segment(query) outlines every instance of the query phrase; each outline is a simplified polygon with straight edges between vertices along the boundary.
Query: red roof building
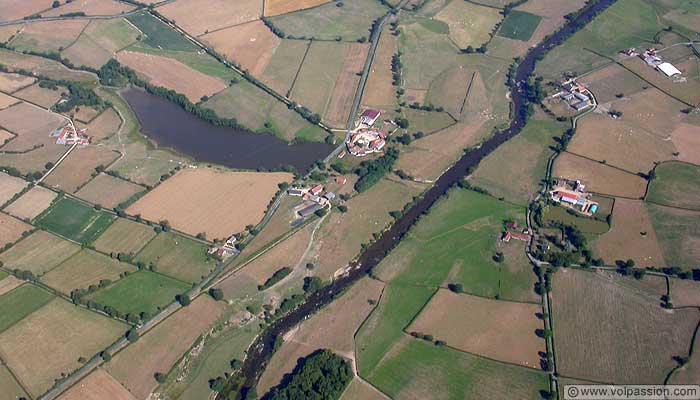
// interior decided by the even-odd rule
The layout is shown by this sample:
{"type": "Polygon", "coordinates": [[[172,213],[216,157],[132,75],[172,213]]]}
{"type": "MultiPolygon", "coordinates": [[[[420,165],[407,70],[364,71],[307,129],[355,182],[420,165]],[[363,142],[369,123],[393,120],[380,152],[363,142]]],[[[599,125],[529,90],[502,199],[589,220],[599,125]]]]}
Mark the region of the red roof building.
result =
{"type": "Polygon", "coordinates": [[[311,194],[315,196],[316,196],[323,191],[323,186],[319,184],[319,185],[314,186],[310,191],[311,194]]]}
{"type": "Polygon", "coordinates": [[[335,180],[335,182],[341,185],[343,185],[347,182],[347,178],[345,177],[336,177],[335,180]]]}
{"type": "Polygon", "coordinates": [[[366,109],[360,116],[360,122],[370,126],[374,124],[381,114],[381,112],[377,110],[373,109],[366,109]]]}

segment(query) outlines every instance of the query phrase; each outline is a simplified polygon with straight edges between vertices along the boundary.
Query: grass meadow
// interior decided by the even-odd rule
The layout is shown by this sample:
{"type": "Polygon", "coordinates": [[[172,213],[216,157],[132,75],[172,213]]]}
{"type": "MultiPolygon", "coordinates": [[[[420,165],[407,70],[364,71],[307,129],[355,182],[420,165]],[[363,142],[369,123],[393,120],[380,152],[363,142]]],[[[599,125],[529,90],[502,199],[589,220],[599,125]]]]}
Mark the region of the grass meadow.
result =
{"type": "Polygon", "coordinates": [[[516,10],[512,10],[508,15],[501,26],[497,35],[509,38],[526,42],[528,42],[539,25],[542,18],[540,16],[526,12],[516,10]]]}
{"type": "Polygon", "coordinates": [[[0,333],[4,331],[28,315],[37,310],[50,301],[54,296],[50,293],[33,285],[26,284],[0,296],[0,333]]]}
{"type": "Polygon", "coordinates": [[[646,200],[653,203],[670,206],[695,210],[700,210],[700,167],[690,164],[675,162],[666,162],[658,165],[655,170],[656,178],[650,183],[647,195],[646,200]]]}
{"type": "Polygon", "coordinates": [[[94,208],[72,199],[64,197],[53,204],[50,208],[37,218],[36,225],[47,230],[80,243],[90,243],[102,233],[111,223],[115,219],[112,215],[97,211],[94,208]]]}
{"type": "Polygon", "coordinates": [[[146,12],[140,13],[128,16],[127,19],[139,29],[144,35],[142,41],[152,47],[177,51],[196,52],[198,48],[178,33],[146,12]]]}
{"type": "Polygon", "coordinates": [[[214,268],[215,264],[214,260],[208,260],[206,254],[207,246],[197,241],[178,235],[171,233],[161,233],[148,243],[136,256],[136,261],[141,261],[148,265],[152,264],[156,266],[158,272],[168,275],[185,282],[198,282],[214,268]]]}

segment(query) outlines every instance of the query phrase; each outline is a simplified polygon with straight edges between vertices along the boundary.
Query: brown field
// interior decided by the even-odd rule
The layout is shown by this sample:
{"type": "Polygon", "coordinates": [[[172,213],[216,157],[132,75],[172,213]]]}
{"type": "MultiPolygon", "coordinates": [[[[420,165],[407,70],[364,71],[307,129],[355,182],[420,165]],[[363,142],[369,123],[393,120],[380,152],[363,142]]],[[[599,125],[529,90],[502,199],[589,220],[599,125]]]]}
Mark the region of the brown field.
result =
{"type": "Polygon", "coordinates": [[[643,178],[585,158],[566,152],[560,155],[555,161],[554,165],[553,176],[570,179],[579,179],[587,184],[589,191],[593,192],[618,197],[641,198],[645,195],[646,182],[643,178]]]}
{"type": "Polygon", "coordinates": [[[457,119],[461,118],[462,108],[466,100],[472,79],[478,82],[481,78],[480,74],[472,69],[466,68],[460,65],[448,69],[436,77],[431,84],[427,98],[427,102],[439,106],[443,106],[447,112],[457,119]]]}
{"type": "Polygon", "coordinates": [[[231,300],[243,298],[248,295],[252,296],[258,293],[257,282],[253,278],[242,272],[238,272],[227,278],[215,286],[223,290],[225,300],[231,300]]]}
{"type": "Polygon", "coordinates": [[[696,351],[700,348],[700,335],[697,334],[693,345],[693,352],[688,363],[680,369],[676,370],[669,380],[668,384],[697,384],[698,380],[698,376],[700,376],[700,352],[696,351]]]}
{"type": "Polygon", "coordinates": [[[45,52],[55,52],[67,47],[75,41],[89,22],[85,20],[69,20],[33,22],[25,25],[21,32],[12,40],[11,45],[20,50],[31,50],[45,52]]]}
{"type": "Polygon", "coordinates": [[[18,279],[11,275],[0,280],[0,296],[7,293],[16,288],[22,285],[25,281],[18,279]]]}
{"type": "Polygon", "coordinates": [[[28,398],[27,394],[21,386],[12,375],[10,371],[4,364],[0,363],[0,399],[5,400],[15,400],[23,398],[28,398]]]}
{"type": "Polygon", "coordinates": [[[697,134],[698,128],[697,126],[685,123],[682,123],[670,132],[670,136],[679,154],[678,159],[689,163],[700,164],[700,135],[697,134]]]}
{"type": "Polygon", "coordinates": [[[65,123],[64,119],[57,115],[49,112],[36,106],[23,102],[0,112],[0,126],[18,136],[1,148],[5,151],[24,151],[32,149],[35,145],[51,145],[55,146],[55,139],[49,137],[49,133],[65,123]]]}
{"type": "Polygon", "coordinates": [[[13,269],[28,270],[39,276],[52,269],[79,251],[80,251],[80,246],[60,238],[42,230],[38,230],[28,237],[16,244],[9,250],[0,254],[0,259],[8,269],[13,269]]]}
{"type": "Polygon", "coordinates": [[[5,130],[0,128],[0,147],[8,140],[15,137],[13,134],[5,130]]]}
{"type": "Polygon", "coordinates": [[[183,170],[157,187],[128,208],[127,212],[132,215],[141,214],[143,218],[153,221],[168,220],[173,228],[194,235],[204,231],[209,239],[228,237],[231,233],[242,232],[247,224],[257,224],[264,215],[268,202],[278,190],[278,183],[291,181],[293,175],[286,173],[220,172],[213,169],[201,168],[183,170]]]}
{"type": "Polygon", "coordinates": [[[0,247],[2,247],[9,243],[13,243],[20,239],[23,233],[32,230],[32,226],[23,222],[22,221],[4,213],[0,212],[0,247]]]}
{"type": "Polygon", "coordinates": [[[94,82],[98,79],[95,74],[84,71],[72,70],[66,67],[62,64],[53,60],[36,56],[23,54],[4,49],[0,49],[0,56],[3,60],[3,64],[11,70],[23,69],[38,75],[44,76],[51,79],[59,80],[63,79],[67,80],[83,82],[94,82]]]}
{"type": "Polygon", "coordinates": [[[112,0],[75,0],[70,3],[65,3],[60,7],[51,10],[42,14],[42,16],[57,16],[62,14],[82,11],[87,15],[114,15],[129,11],[134,9],[134,7],[124,3],[112,0]]]}
{"type": "Polygon", "coordinates": [[[83,107],[77,107],[71,110],[70,113],[71,117],[83,123],[88,123],[92,121],[96,117],[100,114],[100,111],[92,107],[81,106],[83,107]]]}
{"type": "Polygon", "coordinates": [[[601,104],[616,100],[616,95],[621,93],[625,96],[630,96],[643,91],[648,84],[629,71],[617,64],[612,64],[594,72],[581,77],[579,81],[590,89],[595,96],[597,101],[601,104]]]}
{"type": "Polygon", "coordinates": [[[364,105],[382,108],[386,108],[393,107],[396,103],[396,89],[392,83],[392,76],[391,65],[392,57],[397,51],[397,40],[395,36],[387,33],[381,35],[377,49],[372,64],[365,89],[363,94],[362,103],[364,105]]]}
{"type": "Polygon", "coordinates": [[[94,204],[99,204],[108,208],[113,208],[140,192],[145,190],[145,188],[130,182],[104,174],[99,174],[79,190],[75,195],[94,204]]]}
{"type": "Polygon", "coordinates": [[[8,26],[4,26],[0,27],[0,43],[5,43],[11,40],[13,36],[17,34],[21,29],[24,25],[6,25],[8,26]]]}
{"type": "Polygon", "coordinates": [[[190,0],[188,1],[176,1],[158,8],[157,10],[169,19],[174,20],[177,25],[192,35],[197,36],[219,29],[236,25],[257,19],[262,15],[263,0],[238,0],[234,2],[226,0],[190,0]]]}
{"type": "Polygon", "coordinates": [[[60,400],[102,400],[106,399],[117,400],[138,400],[121,385],[110,375],[102,369],[98,369],[72,387],[58,398],[60,400]]]}
{"type": "Polygon", "coordinates": [[[4,109],[15,104],[19,102],[19,100],[13,97],[0,92],[0,110],[4,109]]]}
{"type": "Polygon", "coordinates": [[[540,357],[538,352],[545,352],[545,341],[535,335],[535,330],[544,328],[542,320],[538,319],[535,314],[543,311],[539,305],[495,300],[467,295],[459,295],[447,290],[441,288],[406,330],[431,334],[437,339],[443,340],[450,346],[474,354],[501,361],[537,369],[540,369],[540,357]]]}
{"type": "Polygon", "coordinates": [[[70,373],[81,365],[77,360],[81,357],[89,358],[109,345],[125,332],[126,326],[116,321],[77,307],[57,297],[43,307],[23,319],[0,335],[0,354],[20,380],[25,383],[30,394],[35,397],[43,393],[54,384],[54,379],[59,378],[62,373],[70,373]]]}
{"type": "Polygon", "coordinates": [[[622,120],[631,125],[643,128],[662,139],[667,139],[669,128],[681,122],[686,115],[679,111],[686,106],[656,89],[649,89],[633,95],[628,99],[617,101],[613,104],[614,108],[624,113],[622,120]]]}
{"type": "Polygon", "coordinates": [[[135,222],[122,218],[118,218],[107,229],[93,244],[96,249],[108,253],[113,252],[118,253],[135,254],[143,248],[156,234],[152,228],[146,225],[135,222]]]}
{"type": "Polygon", "coordinates": [[[42,212],[48,208],[57,196],[57,193],[40,186],[35,186],[7,207],[6,207],[5,211],[14,216],[24,220],[25,219],[32,220],[42,212]]]}
{"type": "Polygon", "coordinates": [[[218,53],[223,55],[228,59],[241,65],[241,67],[255,77],[261,77],[281,40],[274,34],[259,19],[251,22],[216,31],[202,36],[202,40],[212,46],[218,53]]]}
{"type": "Polygon", "coordinates": [[[594,246],[595,254],[603,258],[607,263],[612,264],[617,260],[624,260],[633,259],[638,267],[648,267],[652,266],[661,267],[665,266],[663,253],[657,241],[656,233],[653,227],[649,214],[643,201],[618,198],[615,202],[611,229],[596,240],[594,246]]]}
{"type": "MultiPolygon", "coordinates": [[[[558,369],[562,375],[601,382],[647,384],[661,384],[669,370],[675,366],[672,356],[687,353],[692,335],[700,316],[697,310],[681,310],[667,311],[659,306],[659,297],[621,285],[608,279],[609,272],[600,273],[574,270],[561,270],[554,275],[552,300],[555,338],[558,369]]],[[[625,278],[630,285],[634,285],[633,278],[625,278]]]]}
{"type": "Polygon", "coordinates": [[[26,87],[34,83],[37,80],[34,78],[25,76],[13,73],[8,73],[0,72],[0,90],[9,93],[16,91],[21,88],[26,87]]]}
{"type": "Polygon", "coordinates": [[[22,174],[26,174],[32,172],[45,170],[44,169],[47,162],[56,162],[65,152],[68,148],[67,147],[54,144],[49,144],[26,153],[15,154],[3,153],[0,154],[0,165],[8,165],[17,168],[22,174]]]}
{"type": "Polygon", "coordinates": [[[340,398],[340,400],[384,400],[387,398],[383,394],[376,389],[365,382],[355,378],[351,382],[345,391],[340,398]]]}
{"type": "Polygon", "coordinates": [[[45,180],[46,184],[70,193],[74,193],[86,182],[91,179],[93,173],[95,173],[95,168],[101,165],[106,166],[118,158],[119,154],[114,151],[104,147],[92,146],[86,147],[77,147],[45,180]]]}
{"type": "Polygon", "coordinates": [[[407,103],[412,103],[417,102],[423,104],[426,98],[428,90],[426,89],[416,89],[407,88],[405,91],[404,98],[407,103]]]}
{"type": "Polygon", "coordinates": [[[194,103],[198,103],[203,96],[210,96],[226,88],[226,84],[220,80],[204,74],[193,69],[173,59],[136,52],[122,51],[117,54],[117,60],[135,70],[139,73],[147,77],[150,83],[157,86],[161,86],[175,91],[184,95],[194,103]]]}
{"type": "Polygon", "coordinates": [[[374,306],[369,304],[368,300],[379,300],[384,286],[382,282],[373,279],[365,278],[350,288],[348,292],[340,298],[311,318],[307,320],[285,337],[285,344],[276,352],[262,376],[259,383],[258,390],[262,393],[279,383],[285,373],[291,372],[296,365],[298,358],[303,357],[318,349],[329,349],[342,356],[350,359],[354,358],[355,348],[354,333],[372,310],[374,306]]]}
{"type": "Polygon", "coordinates": [[[349,50],[355,44],[323,41],[312,41],[291,91],[291,98],[296,102],[303,105],[322,116],[325,116],[329,106],[333,89],[344,64],[345,56],[349,50]]]}
{"type": "Polygon", "coordinates": [[[318,6],[329,2],[331,0],[266,0],[264,7],[264,16],[268,17],[275,16],[318,6]]]}
{"type": "Polygon", "coordinates": [[[670,283],[670,288],[671,300],[675,308],[676,307],[696,307],[700,306],[700,285],[697,281],[676,279],[669,279],[670,283]]]}
{"type": "Polygon", "coordinates": [[[86,289],[91,285],[95,285],[99,284],[101,280],[110,280],[113,282],[120,279],[120,274],[124,272],[135,272],[136,268],[128,264],[123,263],[89,249],[85,249],[68,259],[46,274],[41,279],[43,283],[65,294],[69,294],[73,289],[86,289]]]}
{"type": "Polygon", "coordinates": [[[328,107],[325,114],[324,119],[329,125],[339,127],[344,127],[347,123],[360,78],[357,74],[362,72],[369,49],[369,44],[354,43],[347,46],[344,57],[342,68],[335,82],[328,107]]]}
{"type": "Polygon", "coordinates": [[[5,0],[0,3],[0,22],[12,21],[20,19],[26,16],[29,16],[44,10],[52,8],[51,7],[52,0],[5,0]]]}
{"type": "Polygon", "coordinates": [[[639,57],[634,57],[620,61],[623,65],[631,70],[653,85],[666,92],[682,100],[691,104],[696,104],[700,103],[700,80],[691,76],[689,77],[686,73],[697,66],[697,58],[692,57],[685,62],[679,61],[673,64],[688,78],[686,82],[682,83],[675,83],[660,72],[650,67],[639,57]]]}
{"type": "Polygon", "coordinates": [[[216,302],[208,296],[201,296],[190,305],[180,310],[155,327],[138,341],[116,355],[107,366],[108,372],[138,399],[145,399],[158,384],[153,377],[155,372],[167,373],[172,366],[192,345],[199,336],[209,329],[210,325],[218,319],[226,305],[222,302],[216,302]]]}
{"type": "Polygon", "coordinates": [[[7,202],[12,199],[14,195],[22,191],[28,184],[28,182],[22,179],[11,176],[3,172],[0,172],[0,205],[3,205],[7,202]]]}
{"type": "Polygon", "coordinates": [[[95,143],[110,137],[119,131],[122,121],[122,120],[114,109],[108,108],[87,124],[78,122],[76,125],[82,128],[87,129],[87,133],[93,143],[95,143]]]}
{"type": "Polygon", "coordinates": [[[42,88],[38,85],[33,85],[16,92],[13,95],[28,102],[36,104],[45,108],[49,108],[55,104],[62,96],[64,92],[63,88],[58,88],[57,90],[53,90],[45,88],[42,88]]]}

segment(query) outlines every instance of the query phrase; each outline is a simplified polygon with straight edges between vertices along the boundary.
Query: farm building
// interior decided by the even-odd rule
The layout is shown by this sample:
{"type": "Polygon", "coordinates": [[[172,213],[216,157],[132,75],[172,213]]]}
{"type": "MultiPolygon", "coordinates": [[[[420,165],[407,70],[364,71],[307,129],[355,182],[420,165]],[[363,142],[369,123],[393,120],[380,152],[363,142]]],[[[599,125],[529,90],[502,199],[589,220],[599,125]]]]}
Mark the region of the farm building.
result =
{"type": "Polygon", "coordinates": [[[86,129],[77,129],[71,124],[69,124],[50,133],[49,136],[56,138],[56,144],[63,145],[72,145],[76,144],[81,145],[88,145],[90,141],[86,134],[86,129]]]}
{"type": "Polygon", "coordinates": [[[296,212],[302,218],[306,218],[314,214],[315,212],[324,208],[324,206],[318,203],[312,203],[308,204],[305,204],[305,206],[296,212]]]}
{"type": "Polygon", "coordinates": [[[314,196],[318,196],[323,190],[324,187],[323,186],[319,184],[319,185],[314,186],[309,192],[314,196]]]}
{"type": "Polygon", "coordinates": [[[376,122],[376,120],[380,117],[381,113],[380,111],[373,109],[367,109],[361,114],[360,118],[360,122],[366,125],[371,126],[376,122]]]}
{"type": "Polygon", "coordinates": [[[512,232],[504,232],[502,235],[501,240],[504,242],[508,242],[512,239],[520,240],[521,241],[528,242],[530,238],[530,236],[531,235],[512,232]]]}
{"type": "Polygon", "coordinates": [[[598,203],[589,199],[589,195],[582,190],[585,190],[585,186],[578,183],[576,184],[577,189],[572,191],[564,187],[555,187],[550,193],[552,200],[568,208],[572,209],[589,216],[596,213],[598,209],[598,203]]]}
{"type": "Polygon", "coordinates": [[[657,69],[663,73],[668,77],[675,77],[673,76],[681,75],[681,71],[679,70],[674,66],[670,63],[666,62],[664,62],[658,65],[657,64],[657,69]]]}
{"type": "Polygon", "coordinates": [[[361,157],[372,153],[379,152],[383,149],[386,143],[386,135],[381,132],[372,130],[364,130],[352,134],[346,144],[349,152],[355,156],[361,157]]]}
{"type": "Polygon", "coordinates": [[[299,197],[304,195],[307,191],[308,190],[296,188],[291,188],[286,192],[291,196],[295,196],[299,197]]]}

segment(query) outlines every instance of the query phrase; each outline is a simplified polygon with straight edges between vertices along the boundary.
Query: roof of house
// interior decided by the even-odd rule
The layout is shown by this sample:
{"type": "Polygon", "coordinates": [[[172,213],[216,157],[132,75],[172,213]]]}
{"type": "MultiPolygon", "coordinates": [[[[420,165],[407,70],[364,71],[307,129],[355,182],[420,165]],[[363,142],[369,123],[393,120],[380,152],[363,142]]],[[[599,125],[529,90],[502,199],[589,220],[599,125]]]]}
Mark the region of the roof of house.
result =
{"type": "Polygon", "coordinates": [[[366,109],[361,115],[361,117],[366,117],[372,119],[378,118],[380,115],[381,114],[380,111],[373,109],[366,109]]]}
{"type": "Polygon", "coordinates": [[[578,197],[565,192],[558,192],[562,200],[566,199],[574,202],[578,200],[578,197]]]}
{"type": "Polygon", "coordinates": [[[336,177],[335,180],[335,182],[341,184],[345,184],[347,182],[347,178],[343,177],[336,177]]]}
{"type": "Polygon", "coordinates": [[[670,77],[676,75],[681,74],[681,70],[680,72],[676,67],[671,64],[667,62],[665,62],[658,65],[657,68],[666,75],[670,77]]]}

